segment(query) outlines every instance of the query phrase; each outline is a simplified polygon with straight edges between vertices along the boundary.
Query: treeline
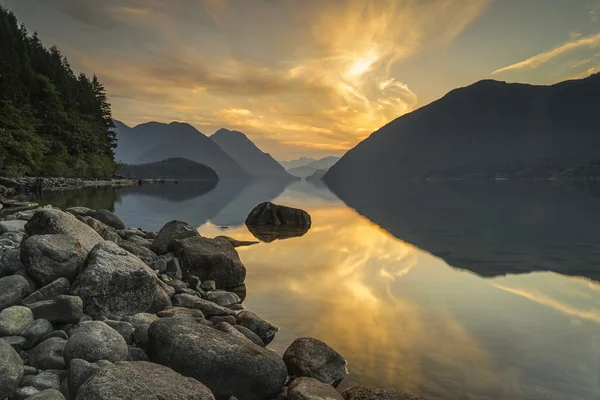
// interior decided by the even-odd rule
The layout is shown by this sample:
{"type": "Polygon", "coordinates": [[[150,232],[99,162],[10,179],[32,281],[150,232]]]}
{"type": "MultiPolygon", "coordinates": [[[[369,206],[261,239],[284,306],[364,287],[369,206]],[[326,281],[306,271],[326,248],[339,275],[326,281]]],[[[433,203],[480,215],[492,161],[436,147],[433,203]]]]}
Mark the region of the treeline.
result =
{"type": "Polygon", "coordinates": [[[113,125],[110,106],[103,86],[95,76],[90,80],[85,74],[75,75],[67,60],[55,46],[48,49],[44,47],[37,34],[30,35],[24,25],[19,25],[15,16],[0,3],[0,173],[16,175],[77,177],[88,178],[107,178],[113,175],[116,168],[114,160],[114,149],[116,145],[116,134],[112,131],[113,125]]]}

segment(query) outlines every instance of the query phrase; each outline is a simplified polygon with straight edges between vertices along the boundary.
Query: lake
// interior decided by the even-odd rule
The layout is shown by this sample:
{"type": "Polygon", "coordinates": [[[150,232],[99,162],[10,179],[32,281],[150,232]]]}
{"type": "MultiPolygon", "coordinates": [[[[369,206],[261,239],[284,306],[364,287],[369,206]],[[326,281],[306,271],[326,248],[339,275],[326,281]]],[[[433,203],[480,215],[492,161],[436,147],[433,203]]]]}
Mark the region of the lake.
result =
{"type": "Polygon", "coordinates": [[[311,336],[325,341],[347,359],[350,374],[339,387],[359,385],[392,387],[417,393],[429,399],[600,399],[600,192],[596,186],[568,185],[549,182],[468,182],[376,183],[331,189],[304,181],[291,183],[221,181],[216,187],[201,182],[139,186],[120,189],[103,188],[45,194],[41,202],[63,208],[75,205],[111,209],[128,225],[158,231],[168,220],[179,219],[197,226],[203,236],[227,235],[242,240],[255,239],[243,224],[248,212],[259,203],[266,200],[307,210],[312,215],[313,227],[303,236],[237,249],[247,269],[247,308],[282,328],[270,347],[281,354],[296,337],[311,336]]]}

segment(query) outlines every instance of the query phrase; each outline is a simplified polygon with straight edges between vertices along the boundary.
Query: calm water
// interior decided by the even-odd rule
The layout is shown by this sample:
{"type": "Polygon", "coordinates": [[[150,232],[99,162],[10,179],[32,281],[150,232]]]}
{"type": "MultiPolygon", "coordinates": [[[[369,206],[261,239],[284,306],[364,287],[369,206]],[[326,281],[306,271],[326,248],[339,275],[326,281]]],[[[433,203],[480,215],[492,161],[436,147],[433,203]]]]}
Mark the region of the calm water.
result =
{"type": "Polygon", "coordinates": [[[259,202],[269,200],[309,211],[314,224],[309,232],[301,237],[238,249],[248,270],[246,307],[282,327],[271,347],[281,353],[298,336],[314,336],[327,342],[348,360],[350,375],[342,384],[342,388],[358,384],[397,388],[418,393],[432,399],[600,399],[600,197],[595,187],[576,187],[545,183],[444,183],[375,185],[371,187],[336,188],[336,195],[326,188],[301,181],[285,188],[285,184],[222,182],[214,189],[200,183],[147,186],[117,190],[108,188],[46,195],[43,201],[62,207],[81,205],[114,210],[128,225],[157,230],[168,220],[180,219],[196,225],[203,236],[227,235],[243,240],[254,239],[243,223],[249,211],[259,202]]]}

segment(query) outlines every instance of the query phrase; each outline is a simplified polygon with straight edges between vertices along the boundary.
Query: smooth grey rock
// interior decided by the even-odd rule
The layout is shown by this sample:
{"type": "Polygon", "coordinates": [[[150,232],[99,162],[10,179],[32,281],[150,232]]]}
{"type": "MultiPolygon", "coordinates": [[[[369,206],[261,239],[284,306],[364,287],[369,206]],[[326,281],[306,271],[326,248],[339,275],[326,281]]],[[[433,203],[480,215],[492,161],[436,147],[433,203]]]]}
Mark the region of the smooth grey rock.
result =
{"type": "Polygon", "coordinates": [[[27,305],[32,311],[35,319],[45,319],[53,323],[61,324],[78,323],[83,316],[83,302],[80,297],[74,296],[60,295],[51,300],[42,301],[27,305]]]}
{"type": "Polygon", "coordinates": [[[46,389],[37,394],[33,396],[28,398],[28,400],[66,400],[62,393],[58,390],[52,389],[46,389]]]}
{"type": "Polygon", "coordinates": [[[424,398],[417,395],[401,392],[391,389],[368,388],[366,387],[358,386],[345,390],[342,394],[343,400],[424,400],[424,398]]]}
{"type": "Polygon", "coordinates": [[[216,316],[209,318],[210,322],[214,325],[216,325],[222,322],[225,322],[231,325],[236,325],[236,320],[235,316],[231,315],[226,315],[228,316],[216,316]]]}
{"type": "Polygon", "coordinates": [[[279,329],[276,325],[264,320],[255,314],[246,310],[245,310],[236,315],[237,324],[243,326],[247,328],[253,332],[267,345],[272,341],[279,329]]]}
{"type": "Polygon", "coordinates": [[[224,321],[213,326],[215,330],[216,329],[222,332],[227,333],[243,340],[249,340],[247,337],[237,330],[230,324],[224,321]]]}
{"type": "Polygon", "coordinates": [[[175,317],[179,317],[190,318],[195,319],[204,318],[204,314],[200,310],[196,309],[192,309],[183,307],[172,307],[167,309],[166,309],[157,313],[157,316],[161,318],[175,317]]]}
{"type": "Polygon", "coordinates": [[[25,226],[25,230],[29,236],[48,234],[63,234],[69,236],[78,240],[81,245],[84,254],[87,254],[94,246],[103,241],[102,237],[96,233],[93,229],[70,214],[56,209],[45,209],[35,213],[25,226]]]}
{"type": "Polygon", "coordinates": [[[40,341],[41,342],[54,337],[59,338],[66,340],[68,340],[68,336],[65,331],[61,330],[56,330],[58,331],[54,331],[44,336],[40,341]]]}
{"type": "Polygon", "coordinates": [[[0,235],[1,235],[8,232],[25,232],[25,227],[26,221],[18,220],[12,220],[10,221],[0,221],[0,235]]]}
{"type": "Polygon", "coordinates": [[[245,281],[246,273],[246,269],[242,263],[236,250],[229,242],[201,237],[197,236],[175,241],[175,253],[180,262],[182,271],[184,276],[190,274],[197,276],[202,281],[211,280],[215,281],[217,288],[226,288],[238,285],[245,281]]]}
{"type": "Polygon", "coordinates": [[[201,310],[205,317],[210,318],[214,316],[235,315],[235,312],[226,308],[219,306],[216,304],[200,298],[187,294],[178,294],[173,297],[173,305],[183,307],[196,309],[201,310]]]}
{"type": "Polygon", "coordinates": [[[206,291],[213,291],[216,289],[216,285],[215,281],[211,280],[207,280],[209,281],[203,281],[200,286],[200,288],[206,291]]]}
{"type": "Polygon", "coordinates": [[[119,362],[113,365],[98,370],[80,387],[77,393],[77,399],[83,400],[94,399],[98,400],[153,399],[175,400],[179,399],[202,400],[214,400],[214,396],[206,386],[194,379],[185,377],[164,366],[146,362],[119,362]]]}
{"type": "Polygon", "coordinates": [[[136,228],[129,228],[125,229],[117,230],[117,233],[122,239],[127,240],[132,236],[139,236],[143,237],[144,236],[144,232],[136,228]]]}
{"type": "Polygon", "coordinates": [[[242,247],[251,246],[260,243],[257,241],[242,241],[226,236],[218,236],[214,238],[220,240],[225,240],[232,244],[235,247],[242,247]]]}
{"type": "Polygon", "coordinates": [[[42,342],[28,352],[28,364],[34,367],[42,370],[57,369],[66,369],[66,364],[64,360],[63,353],[67,341],[61,338],[53,337],[42,342]]]}
{"type": "Polygon", "coordinates": [[[153,362],[168,366],[185,375],[201,381],[220,399],[228,399],[233,396],[249,400],[264,400],[274,398],[282,388],[287,378],[287,371],[281,358],[274,353],[245,340],[209,327],[188,318],[173,317],[160,319],[154,322],[149,329],[148,355],[153,362]]]}
{"type": "Polygon", "coordinates": [[[167,263],[167,269],[166,274],[168,275],[172,278],[181,280],[183,276],[179,260],[176,258],[171,258],[167,263]]]}
{"type": "Polygon", "coordinates": [[[21,244],[21,260],[28,274],[35,280],[38,285],[43,286],[47,285],[60,278],[66,278],[72,283],[81,270],[85,257],[88,253],[84,253],[81,245],[77,238],[61,234],[50,234],[48,235],[36,235],[28,238],[21,244]]]}
{"type": "Polygon", "coordinates": [[[38,319],[29,323],[27,327],[19,334],[26,339],[26,341],[23,347],[24,350],[28,350],[32,348],[38,344],[42,338],[54,331],[52,323],[47,320],[43,319],[38,319]]]}
{"type": "Polygon", "coordinates": [[[185,290],[189,288],[188,284],[178,279],[170,278],[169,276],[169,280],[164,282],[170,286],[174,289],[176,293],[181,293],[185,290]]]}
{"type": "Polygon", "coordinates": [[[10,400],[23,400],[28,399],[40,393],[41,392],[37,389],[31,386],[22,386],[24,387],[19,387],[13,394],[10,398],[10,400]]]}
{"type": "Polygon", "coordinates": [[[170,298],[171,298],[176,294],[176,290],[171,286],[167,284],[160,279],[157,279],[157,282],[160,287],[166,292],[169,297],[170,298]]]}
{"type": "Polygon", "coordinates": [[[164,259],[159,259],[149,264],[150,268],[156,271],[160,274],[163,274],[167,272],[167,261],[164,259]]]}
{"type": "Polygon", "coordinates": [[[265,345],[261,338],[249,329],[245,327],[238,325],[234,325],[232,326],[236,329],[252,342],[257,345],[264,347],[265,345]]]}
{"type": "Polygon", "coordinates": [[[17,246],[17,248],[10,249],[3,253],[0,257],[0,277],[13,275],[18,271],[25,268],[20,259],[20,254],[21,250],[17,246]]]}
{"type": "Polygon", "coordinates": [[[67,212],[77,217],[83,217],[87,216],[89,212],[93,211],[92,209],[85,207],[71,207],[64,210],[67,212]]]}
{"type": "Polygon", "coordinates": [[[84,312],[93,317],[105,315],[131,315],[148,310],[151,305],[157,292],[156,277],[151,269],[139,259],[111,242],[106,241],[96,246],[90,253],[84,269],[78,279],[74,292],[81,297],[84,303],[84,312]]]}
{"type": "Polygon", "coordinates": [[[144,361],[149,362],[150,360],[148,356],[144,350],[138,347],[129,346],[128,351],[128,361],[144,361]]]}
{"type": "Polygon", "coordinates": [[[241,303],[241,299],[234,293],[225,291],[220,289],[216,290],[206,293],[206,300],[213,302],[220,306],[225,307],[235,304],[241,303]]]}
{"type": "Polygon", "coordinates": [[[41,371],[38,375],[29,375],[24,377],[21,383],[22,386],[30,386],[35,388],[41,391],[48,389],[53,389],[60,390],[60,380],[58,375],[50,372],[45,371],[41,371]]]}
{"type": "Polygon", "coordinates": [[[1,340],[9,344],[16,352],[20,353],[24,346],[26,341],[24,337],[18,336],[3,336],[5,337],[0,337],[0,341],[1,340]]]}
{"type": "Polygon", "coordinates": [[[13,393],[17,388],[24,374],[24,368],[23,363],[19,355],[9,344],[4,341],[0,340],[0,399],[4,399],[13,393]]]}
{"type": "Polygon", "coordinates": [[[126,228],[125,224],[113,213],[105,209],[100,209],[98,210],[93,210],[89,211],[86,215],[95,219],[117,230],[121,230],[126,228]]]}
{"type": "Polygon", "coordinates": [[[124,318],[124,321],[131,323],[135,329],[133,335],[133,339],[135,344],[140,347],[145,348],[148,342],[148,330],[152,322],[153,322],[159,318],[155,314],[141,313],[133,316],[124,318]]]}
{"type": "Polygon", "coordinates": [[[36,302],[54,299],[54,298],[58,296],[67,294],[70,288],[70,283],[68,279],[64,278],[60,278],[34,292],[22,300],[21,304],[26,305],[32,304],[36,302]]]}
{"type": "Polygon", "coordinates": [[[28,294],[29,288],[29,282],[24,277],[17,275],[12,275],[4,278],[0,278],[0,310],[19,304],[24,297],[28,294]]]}
{"type": "Polygon", "coordinates": [[[283,355],[283,359],[288,369],[289,375],[300,377],[312,377],[335,387],[347,376],[346,361],[342,356],[325,343],[317,339],[311,338],[298,338],[290,345],[283,355]]]}
{"type": "Polygon", "coordinates": [[[157,283],[156,289],[156,293],[154,294],[154,298],[152,303],[147,312],[151,313],[155,313],[170,307],[172,306],[172,302],[170,297],[165,290],[163,290],[157,283]]]}
{"type": "Polygon", "coordinates": [[[126,250],[140,259],[146,264],[150,264],[157,260],[158,260],[158,256],[153,252],[147,248],[128,241],[120,240],[119,245],[121,248],[126,250]]]}
{"type": "Polygon", "coordinates": [[[316,379],[307,377],[300,377],[293,381],[288,388],[288,396],[289,400],[344,400],[342,396],[331,386],[316,379]]]}
{"type": "Polygon", "coordinates": [[[94,218],[87,216],[77,218],[95,230],[104,240],[111,241],[118,244],[121,239],[119,235],[115,232],[115,229],[109,226],[94,218]]]}
{"type": "Polygon", "coordinates": [[[96,363],[90,363],[84,360],[80,359],[74,359],[69,362],[68,377],[68,384],[69,382],[68,391],[70,399],[75,399],[78,391],[81,386],[88,380],[93,373],[102,367],[96,363]]]}
{"type": "Polygon", "coordinates": [[[64,350],[64,358],[67,363],[73,359],[82,359],[92,363],[101,360],[107,360],[113,362],[126,360],[128,356],[128,351],[127,344],[121,334],[113,329],[104,322],[96,321],[89,321],[80,323],[68,340],[64,350]]]}
{"type": "Polygon", "coordinates": [[[153,242],[152,240],[149,240],[137,235],[132,235],[134,236],[130,236],[127,240],[128,241],[139,246],[144,247],[149,249],[153,242]]]}
{"type": "Polygon", "coordinates": [[[259,226],[275,227],[288,226],[311,227],[311,218],[309,214],[303,210],[274,204],[270,202],[265,202],[256,206],[249,214],[245,222],[247,226],[259,226]]]}
{"type": "Polygon", "coordinates": [[[15,336],[20,334],[33,320],[33,314],[29,308],[21,306],[12,306],[0,311],[0,336],[15,336]]]}
{"type": "Polygon", "coordinates": [[[27,365],[25,365],[24,368],[24,376],[29,375],[35,375],[39,373],[38,369],[34,367],[27,365]]]}
{"type": "Polygon", "coordinates": [[[197,230],[187,223],[180,221],[170,221],[161,228],[153,242],[151,248],[156,254],[160,255],[175,251],[174,250],[174,242],[177,240],[200,236],[197,230]]]}
{"type": "Polygon", "coordinates": [[[133,342],[133,334],[135,329],[131,323],[123,321],[117,321],[107,320],[103,322],[105,323],[120,334],[128,345],[131,345],[133,342]]]}

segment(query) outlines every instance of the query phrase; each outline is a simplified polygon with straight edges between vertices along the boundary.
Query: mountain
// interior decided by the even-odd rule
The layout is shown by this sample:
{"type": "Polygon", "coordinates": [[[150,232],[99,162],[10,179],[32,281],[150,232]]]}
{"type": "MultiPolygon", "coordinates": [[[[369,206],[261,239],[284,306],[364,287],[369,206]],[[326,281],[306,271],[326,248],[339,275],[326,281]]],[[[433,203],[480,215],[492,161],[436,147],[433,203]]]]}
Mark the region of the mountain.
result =
{"type": "Polygon", "coordinates": [[[294,168],[305,166],[311,163],[318,161],[318,160],[311,158],[306,157],[302,157],[300,158],[295,160],[289,161],[280,161],[279,163],[287,170],[294,168]]]}
{"type": "Polygon", "coordinates": [[[115,160],[130,164],[145,164],[172,158],[183,158],[203,164],[213,169],[220,178],[247,178],[248,174],[226,153],[212,140],[187,123],[174,122],[167,124],[156,122],[145,123],[132,128],[118,121],[115,121],[118,144],[115,154],[115,160]]]}
{"type": "Polygon", "coordinates": [[[377,179],[420,178],[511,177],[550,177],[561,171],[580,164],[597,160],[600,153],[600,127],[597,116],[598,100],[600,96],[600,73],[584,79],[568,81],[550,86],[537,86],[485,80],[464,88],[453,90],[441,99],[393,121],[377,131],[350,151],[325,174],[324,180],[333,184],[340,182],[377,179]]]}
{"type": "Polygon", "coordinates": [[[215,171],[205,165],[183,158],[170,158],[165,160],[146,164],[136,165],[124,165],[119,168],[118,174],[129,178],[158,179],[183,179],[202,180],[217,181],[218,177],[215,171]]]}
{"type": "Polygon", "coordinates": [[[317,170],[328,170],[340,160],[340,157],[330,156],[316,161],[314,161],[306,165],[307,166],[313,168],[317,170]]]}
{"type": "Polygon", "coordinates": [[[304,179],[312,175],[318,171],[316,168],[314,168],[307,166],[299,166],[301,167],[292,168],[286,171],[290,174],[296,177],[304,179]]]}
{"type": "Polygon", "coordinates": [[[327,172],[327,170],[325,169],[317,169],[313,174],[306,177],[305,179],[308,181],[320,181],[327,172]]]}
{"type": "Polygon", "coordinates": [[[210,137],[213,141],[245,170],[250,175],[256,177],[263,177],[289,179],[294,179],[279,163],[268,154],[260,150],[244,133],[237,131],[232,131],[225,129],[220,129],[210,137]]]}

